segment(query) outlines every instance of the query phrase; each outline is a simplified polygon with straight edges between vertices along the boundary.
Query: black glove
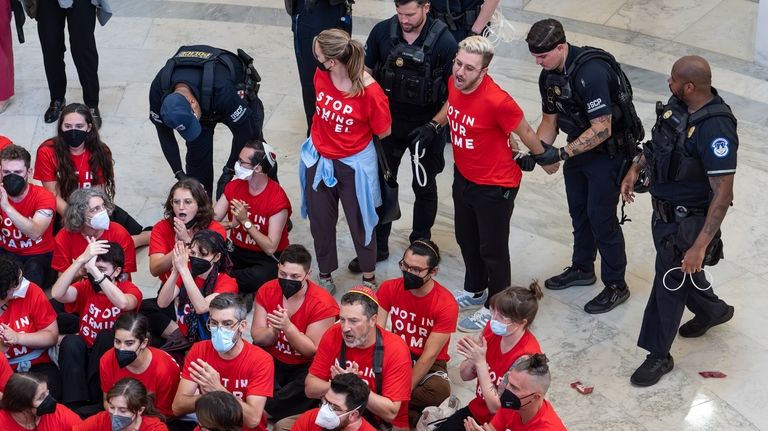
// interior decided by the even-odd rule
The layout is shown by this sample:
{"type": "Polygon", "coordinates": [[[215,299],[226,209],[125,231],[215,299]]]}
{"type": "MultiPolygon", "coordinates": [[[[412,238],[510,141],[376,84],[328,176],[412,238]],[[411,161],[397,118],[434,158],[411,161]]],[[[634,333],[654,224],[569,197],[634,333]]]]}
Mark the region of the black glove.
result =
{"type": "Polygon", "coordinates": [[[536,163],[542,166],[550,165],[559,162],[561,159],[559,152],[556,148],[542,141],[541,143],[544,148],[544,152],[540,154],[536,154],[532,155],[532,157],[536,163]]]}
{"type": "Polygon", "coordinates": [[[436,120],[431,120],[431,121],[415,129],[409,133],[408,137],[412,139],[412,144],[414,145],[418,142],[420,142],[421,147],[424,148],[428,147],[436,137],[439,131],[439,124],[436,120]]]}
{"type": "Polygon", "coordinates": [[[524,171],[529,172],[534,170],[536,163],[534,159],[531,155],[519,153],[516,153],[514,158],[516,162],[523,172],[524,171]]]}
{"type": "Polygon", "coordinates": [[[184,179],[189,178],[189,176],[185,174],[183,170],[179,170],[174,173],[174,177],[178,180],[176,181],[180,181],[184,179]]]}

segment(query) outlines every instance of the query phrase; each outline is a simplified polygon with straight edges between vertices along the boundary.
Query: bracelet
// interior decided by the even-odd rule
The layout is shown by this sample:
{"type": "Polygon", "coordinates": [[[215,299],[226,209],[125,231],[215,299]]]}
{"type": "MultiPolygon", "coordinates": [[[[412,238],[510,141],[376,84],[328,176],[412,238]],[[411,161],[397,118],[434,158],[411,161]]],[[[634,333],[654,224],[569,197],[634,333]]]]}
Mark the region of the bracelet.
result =
{"type": "Polygon", "coordinates": [[[435,132],[439,131],[439,129],[441,126],[439,122],[433,119],[434,120],[430,120],[428,124],[429,125],[433,128],[435,132]]]}
{"type": "Polygon", "coordinates": [[[107,279],[107,275],[104,273],[103,272],[103,276],[98,282],[97,280],[96,284],[101,285],[102,282],[106,279],[107,279]]]}

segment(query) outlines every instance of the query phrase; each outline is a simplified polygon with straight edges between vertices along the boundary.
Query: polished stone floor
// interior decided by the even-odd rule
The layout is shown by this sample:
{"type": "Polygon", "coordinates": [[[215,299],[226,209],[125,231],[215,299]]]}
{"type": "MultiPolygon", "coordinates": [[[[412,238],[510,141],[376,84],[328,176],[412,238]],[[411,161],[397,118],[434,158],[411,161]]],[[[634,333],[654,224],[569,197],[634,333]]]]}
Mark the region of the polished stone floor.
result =
{"type": "MultiPolygon", "coordinates": [[[[761,145],[768,140],[768,69],[751,63],[758,3],[746,0],[597,0],[586,2],[567,0],[531,0],[521,9],[502,8],[520,37],[536,19],[553,16],[563,19],[570,42],[607,48],[623,63],[636,91],[637,107],[649,130],[655,101],[668,98],[666,77],[676,57],[696,53],[712,62],[714,83],[739,118],[740,160],[734,203],[723,225],[726,259],[713,270],[717,292],[737,308],[735,319],[698,339],[677,339],[672,349],[677,367],[655,387],[643,389],[630,386],[628,377],[646,355],[635,344],[653,273],[653,249],[649,231],[650,204],[646,195],[626,210],[634,221],[624,226],[629,263],[627,279],[633,294],[626,304],[607,314],[593,317],[584,313],[581,306],[601,289],[599,285],[546,293],[533,329],[552,361],[553,383],[549,397],[567,426],[574,430],[701,430],[768,429],[768,416],[764,411],[768,374],[759,367],[768,361],[767,315],[758,307],[768,299],[768,228],[759,219],[768,202],[768,179],[762,172],[768,163],[768,153],[761,145]],[[585,397],[568,386],[576,379],[595,386],[595,392],[585,397]],[[721,370],[729,376],[721,380],[704,380],[697,373],[703,370],[721,370]]],[[[97,28],[102,88],[103,137],[115,154],[117,178],[117,202],[146,224],[153,224],[162,214],[161,204],[174,179],[160,151],[153,126],[148,121],[147,95],[150,81],[167,58],[182,44],[206,43],[231,49],[242,48],[253,55],[263,78],[261,95],[266,107],[265,138],[278,149],[282,182],[297,209],[300,201],[295,173],[298,149],[305,131],[289,21],[280,0],[114,0],[115,16],[106,27],[97,28]]],[[[561,175],[547,176],[540,170],[526,175],[517,199],[510,240],[514,283],[549,277],[569,264],[571,231],[561,175]]],[[[49,101],[34,20],[26,26],[27,44],[15,46],[17,95],[13,105],[0,118],[0,133],[31,150],[55,132],[41,118],[49,101]]],[[[532,125],[541,120],[536,82],[539,71],[520,40],[500,44],[490,73],[519,101],[532,125]]],[[[440,201],[438,219],[433,235],[445,255],[439,280],[450,288],[461,289],[464,271],[452,228],[451,169],[439,175],[440,201]]],[[[395,224],[391,246],[393,256],[376,269],[379,280],[398,275],[397,258],[406,245],[413,198],[407,190],[401,194],[405,217],[395,224]]],[[[391,0],[359,0],[355,7],[354,35],[363,41],[374,23],[394,13],[391,0]]],[[[140,252],[138,282],[150,296],[159,283],[148,275],[146,251],[140,252]]],[[[450,368],[456,394],[467,402],[475,385],[458,382],[458,356],[454,355],[450,368]]],[[[307,222],[295,216],[291,241],[312,246],[307,222]]],[[[339,223],[340,262],[354,257],[344,220],[339,223]]],[[[79,100],[81,92],[74,67],[67,55],[69,84],[67,101],[79,100]]],[[[216,133],[218,167],[228,153],[228,132],[224,127],[216,133]]],[[[343,291],[358,280],[342,268],[335,276],[343,291]]],[[[401,169],[400,184],[410,184],[410,170],[401,169]]]]}

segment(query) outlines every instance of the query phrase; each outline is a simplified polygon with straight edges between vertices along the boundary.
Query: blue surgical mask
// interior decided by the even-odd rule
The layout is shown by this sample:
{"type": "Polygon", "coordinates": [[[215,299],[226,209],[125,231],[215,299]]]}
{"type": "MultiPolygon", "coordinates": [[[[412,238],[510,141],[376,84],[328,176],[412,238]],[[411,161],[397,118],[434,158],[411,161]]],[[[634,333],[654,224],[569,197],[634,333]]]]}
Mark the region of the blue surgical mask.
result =
{"type": "Polygon", "coordinates": [[[237,331],[235,330],[223,327],[211,327],[211,340],[215,350],[220,353],[225,353],[231,350],[236,345],[236,339],[235,335],[237,331]]]}
{"type": "Polygon", "coordinates": [[[493,318],[490,322],[490,328],[493,334],[497,335],[498,336],[503,336],[507,335],[507,328],[509,325],[501,322],[493,318]]]}
{"type": "Polygon", "coordinates": [[[126,429],[134,420],[132,417],[128,417],[114,414],[110,413],[111,423],[111,427],[112,431],[121,431],[126,429]]]}

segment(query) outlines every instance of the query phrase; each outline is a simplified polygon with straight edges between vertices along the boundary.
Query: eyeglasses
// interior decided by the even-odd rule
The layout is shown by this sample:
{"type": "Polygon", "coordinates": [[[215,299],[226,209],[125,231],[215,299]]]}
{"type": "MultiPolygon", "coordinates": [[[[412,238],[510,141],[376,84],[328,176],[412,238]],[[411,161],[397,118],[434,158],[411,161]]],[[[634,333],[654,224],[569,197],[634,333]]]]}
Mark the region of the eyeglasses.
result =
{"type": "Polygon", "coordinates": [[[401,259],[398,264],[399,264],[399,268],[403,271],[410,272],[415,274],[419,274],[425,271],[429,271],[433,268],[423,268],[416,266],[412,266],[405,263],[404,259],[401,259]]]}
{"type": "Polygon", "coordinates": [[[96,214],[106,209],[105,205],[103,204],[90,208],[88,208],[87,212],[92,215],[95,214],[96,214]]]}
{"type": "Polygon", "coordinates": [[[242,321],[238,320],[233,323],[221,322],[222,323],[216,322],[215,322],[209,319],[206,324],[206,326],[211,332],[214,328],[217,329],[224,328],[232,330],[233,329],[242,321]]]}
{"type": "Polygon", "coordinates": [[[190,206],[194,204],[196,200],[192,199],[173,199],[171,202],[173,206],[179,206],[183,203],[186,206],[190,206]]]}
{"type": "Polygon", "coordinates": [[[326,400],[325,397],[322,397],[321,400],[322,403],[329,406],[332,411],[338,415],[346,413],[348,411],[341,407],[331,403],[326,400]]]}

